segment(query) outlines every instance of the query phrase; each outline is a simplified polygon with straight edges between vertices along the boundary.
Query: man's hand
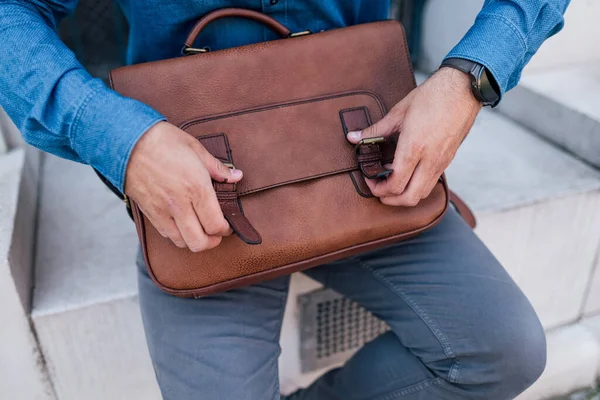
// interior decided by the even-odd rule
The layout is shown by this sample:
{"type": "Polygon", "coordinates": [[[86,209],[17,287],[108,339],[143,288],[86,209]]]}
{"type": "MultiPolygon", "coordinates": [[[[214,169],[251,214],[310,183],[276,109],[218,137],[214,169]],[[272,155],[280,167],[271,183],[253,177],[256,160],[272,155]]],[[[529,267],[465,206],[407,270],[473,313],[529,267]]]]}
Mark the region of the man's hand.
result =
{"type": "Polygon", "coordinates": [[[134,148],[127,168],[125,191],[138,205],[143,213],[163,236],[171,239],[176,246],[197,252],[213,248],[221,242],[221,238],[231,234],[231,230],[221,211],[211,180],[222,182],[226,180],[231,183],[238,182],[242,177],[241,170],[230,170],[214,157],[196,140],[185,132],[166,122],[161,122],[152,127],[143,135],[134,148]]]}
{"type": "Polygon", "coordinates": [[[429,195],[441,175],[453,159],[460,145],[472,126],[481,106],[470,91],[469,76],[459,71],[448,68],[442,68],[420,86],[414,90],[400,102],[380,121],[361,132],[349,132],[348,137],[349,142],[356,143],[365,138],[382,136],[386,137],[400,131],[394,162],[386,167],[394,170],[386,180],[377,181],[366,179],[367,183],[374,195],[380,198],[382,203],[395,206],[414,206],[429,195]]]}

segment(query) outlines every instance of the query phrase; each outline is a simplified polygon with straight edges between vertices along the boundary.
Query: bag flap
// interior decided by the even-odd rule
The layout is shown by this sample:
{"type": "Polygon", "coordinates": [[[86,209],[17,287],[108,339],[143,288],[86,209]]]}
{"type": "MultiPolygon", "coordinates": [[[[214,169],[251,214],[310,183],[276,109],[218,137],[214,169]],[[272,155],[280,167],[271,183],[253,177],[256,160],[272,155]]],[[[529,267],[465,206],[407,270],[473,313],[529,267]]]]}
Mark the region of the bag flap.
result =
{"type": "MultiPolygon", "coordinates": [[[[359,169],[354,145],[346,140],[347,131],[367,128],[375,120],[381,119],[385,113],[382,105],[375,95],[367,92],[355,92],[286,103],[192,121],[182,124],[181,128],[200,140],[210,153],[224,162],[231,162],[244,173],[244,178],[238,185],[238,192],[240,196],[288,184],[301,182],[359,169]]],[[[384,162],[392,162],[395,146],[395,138],[391,138],[382,148],[384,162]]]]}
{"type": "MultiPolygon", "coordinates": [[[[199,118],[296,100],[306,99],[353,91],[366,90],[376,94],[382,101],[385,108],[389,109],[404,97],[416,86],[407,48],[403,29],[397,21],[384,21],[342,28],[288,39],[282,39],[223,50],[128,66],[113,70],[109,75],[110,86],[121,94],[144,102],[163,114],[174,126],[199,118]]],[[[180,44],[172,43],[178,49],[180,44]]]]}

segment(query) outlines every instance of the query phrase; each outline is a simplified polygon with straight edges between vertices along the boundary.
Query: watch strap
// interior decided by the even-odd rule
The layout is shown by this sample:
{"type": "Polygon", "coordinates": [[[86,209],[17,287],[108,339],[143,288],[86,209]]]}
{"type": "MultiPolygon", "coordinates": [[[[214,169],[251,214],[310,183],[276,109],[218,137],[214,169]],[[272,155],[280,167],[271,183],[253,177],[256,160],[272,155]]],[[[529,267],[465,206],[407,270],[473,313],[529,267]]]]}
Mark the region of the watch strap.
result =
{"type": "Polygon", "coordinates": [[[442,62],[441,67],[447,67],[455,69],[467,74],[471,77],[471,86],[472,92],[476,99],[481,102],[485,106],[489,106],[494,107],[498,105],[500,98],[500,91],[493,77],[482,64],[467,59],[455,58],[448,58],[442,62]]]}
{"type": "Polygon", "coordinates": [[[443,61],[441,65],[443,67],[448,67],[456,69],[467,74],[471,74],[473,67],[475,63],[469,60],[457,58],[450,58],[443,61]]]}

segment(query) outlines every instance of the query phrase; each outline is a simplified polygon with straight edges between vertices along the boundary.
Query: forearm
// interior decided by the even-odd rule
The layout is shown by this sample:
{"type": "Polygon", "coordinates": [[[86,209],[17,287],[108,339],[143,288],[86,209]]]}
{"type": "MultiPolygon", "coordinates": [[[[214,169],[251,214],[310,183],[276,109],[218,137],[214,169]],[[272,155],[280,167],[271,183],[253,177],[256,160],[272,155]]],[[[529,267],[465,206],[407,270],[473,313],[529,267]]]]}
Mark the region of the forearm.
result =
{"type": "Polygon", "coordinates": [[[497,81],[502,93],[508,91],[518,83],[523,69],[545,40],[562,29],[564,21],[563,15],[571,0],[486,0],[483,7],[474,24],[465,36],[446,58],[455,57],[469,59],[485,65],[497,81]]]}
{"type": "Polygon", "coordinates": [[[94,166],[116,186],[122,190],[127,162],[133,147],[139,138],[148,128],[164,118],[151,108],[137,101],[120,96],[106,87],[101,80],[92,78],[76,59],[74,54],[61,42],[56,33],[57,20],[68,12],[75,4],[65,2],[49,7],[47,2],[27,1],[8,1],[0,4],[0,52],[3,56],[0,62],[0,104],[18,126],[27,142],[43,150],[62,157],[94,166]]]}

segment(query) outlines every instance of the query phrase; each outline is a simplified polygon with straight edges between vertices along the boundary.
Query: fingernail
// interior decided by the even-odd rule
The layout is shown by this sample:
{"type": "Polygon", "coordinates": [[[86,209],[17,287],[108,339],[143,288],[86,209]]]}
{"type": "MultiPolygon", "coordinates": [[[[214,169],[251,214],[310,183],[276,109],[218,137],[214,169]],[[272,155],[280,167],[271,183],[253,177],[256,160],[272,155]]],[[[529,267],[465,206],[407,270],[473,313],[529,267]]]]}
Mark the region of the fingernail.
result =
{"type": "Polygon", "coordinates": [[[362,132],[360,131],[352,131],[354,132],[349,132],[347,135],[348,139],[353,140],[359,140],[361,137],[362,132]]]}
{"type": "Polygon", "coordinates": [[[237,178],[241,177],[242,175],[242,171],[237,169],[232,169],[231,172],[232,177],[237,178]]]}

